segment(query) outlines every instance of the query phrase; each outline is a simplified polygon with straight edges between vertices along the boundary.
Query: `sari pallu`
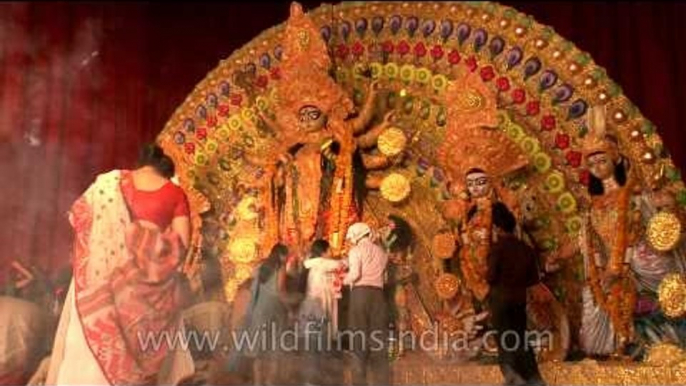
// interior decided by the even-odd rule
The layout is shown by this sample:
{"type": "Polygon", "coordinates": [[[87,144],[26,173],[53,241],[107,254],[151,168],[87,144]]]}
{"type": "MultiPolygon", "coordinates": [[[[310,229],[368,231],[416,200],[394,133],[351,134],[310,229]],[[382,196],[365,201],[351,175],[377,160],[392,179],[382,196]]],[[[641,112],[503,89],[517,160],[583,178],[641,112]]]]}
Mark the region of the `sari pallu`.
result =
{"type": "MultiPolygon", "coordinates": [[[[62,314],[57,340],[55,346],[48,383],[117,384],[155,384],[165,361],[172,348],[168,346],[176,337],[180,311],[186,304],[187,285],[177,270],[184,252],[179,236],[170,231],[162,232],[144,227],[132,221],[122,192],[133,187],[129,172],[114,171],[99,176],[91,187],[71,206],[70,221],[75,230],[74,263],[74,276],[68,300],[62,314]],[[96,371],[83,371],[90,375],[79,376],[83,361],[86,369],[88,363],[97,362],[96,371]],[[72,345],[89,348],[85,350],[68,347],[72,345]]],[[[192,363],[187,370],[192,373],[192,363]]],[[[180,374],[178,379],[190,374],[180,374]]]]}

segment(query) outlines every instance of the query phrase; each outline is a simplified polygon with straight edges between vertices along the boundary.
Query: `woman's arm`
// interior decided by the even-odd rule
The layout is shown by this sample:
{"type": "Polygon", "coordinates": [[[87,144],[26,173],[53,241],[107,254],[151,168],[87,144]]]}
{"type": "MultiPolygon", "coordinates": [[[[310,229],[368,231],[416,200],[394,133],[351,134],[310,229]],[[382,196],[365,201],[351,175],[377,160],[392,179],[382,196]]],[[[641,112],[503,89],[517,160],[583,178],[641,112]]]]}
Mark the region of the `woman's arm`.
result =
{"type": "Polygon", "coordinates": [[[190,221],[190,217],[186,216],[178,216],[173,219],[171,226],[172,229],[180,238],[185,249],[189,247],[191,231],[190,221]]]}

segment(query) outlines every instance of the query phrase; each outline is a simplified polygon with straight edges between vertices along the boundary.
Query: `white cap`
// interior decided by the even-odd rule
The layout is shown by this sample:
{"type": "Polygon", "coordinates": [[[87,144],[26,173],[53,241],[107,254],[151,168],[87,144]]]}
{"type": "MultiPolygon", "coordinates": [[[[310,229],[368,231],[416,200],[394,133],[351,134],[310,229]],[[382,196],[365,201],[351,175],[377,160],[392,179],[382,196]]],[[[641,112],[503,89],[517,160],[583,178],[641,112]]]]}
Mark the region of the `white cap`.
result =
{"type": "Polygon", "coordinates": [[[346,240],[351,240],[355,245],[363,238],[370,235],[372,231],[370,227],[365,223],[360,222],[352,224],[348,229],[346,236],[346,240]]]}

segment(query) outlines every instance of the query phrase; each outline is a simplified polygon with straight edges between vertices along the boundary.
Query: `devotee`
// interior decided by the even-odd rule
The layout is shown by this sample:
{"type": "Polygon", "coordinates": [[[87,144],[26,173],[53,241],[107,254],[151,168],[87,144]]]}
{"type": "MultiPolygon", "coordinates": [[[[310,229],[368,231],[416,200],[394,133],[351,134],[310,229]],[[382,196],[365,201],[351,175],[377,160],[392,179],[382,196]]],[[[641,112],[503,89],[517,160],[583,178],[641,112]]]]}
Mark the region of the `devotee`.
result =
{"type": "Polygon", "coordinates": [[[321,376],[319,369],[322,365],[322,359],[329,341],[333,338],[338,328],[338,288],[336,284],[336,275],[344,266],[343,261],[332,259],[330,245],[326,240],[318,239],[312,245],[309,258],[304,261],[303,265],[308,274],[306,296],[299,308],[298,327],[305,338],[307,363],[304,368],[307,383],[316,384],[321,376]]]}
{"type": "Polygon", "coordinates": [[[311,248],[310,257],[304,261],[303,265],[308,274],[306,296],[299,310],[299,320],[302,324],[313,321],[327,329],[324,332],[326,337],[333,337],[337,329],[337,318],[338,314],[337,299],[338,292],[335,283],[337,274],[344,266],[344,262],[332,258],[328,241],[321,239],[314,242],[311,248]]]}
{"type": "Polygon", "coordinates": [[[365,223],[355,223],[349,227],[345,240],[351,244],[348,260],[349,270],[343,281],[344,285],[351,285],[351,290],[349,312],[349,329],[353,332],[352,347],[354,358],[352,372],[352,385],[363,385],[367,384],[390,385],[390,375],[387,350],[389,315],[388,308],[383,290],[386,267],[389,259],[383,248],[372,241],[372,229],[365,223]],[[367,380],[367,365],[371,368],[369,384],[367,380]],[[361,332],[362,337],[358,336],[361,332]]]}
{"type": "Polygon", "coordinates": [[[507,385],[529,384],[543,384],[532,348],[528,344],[525,339],[525,332],[527,323],[526,308],[527,288],[539,283],[539,277],[536,262],[536,251],[514,236],[516,221],[514,215],[503,205],[495,205],[492,214],[497,239],[489,252],[487,280],[491,288],[488,296],[493,325],[497,333],[499,364],[507,385]]]}
{"type": "Polygon", "coordinates": [[[49,350],[52,340],[51,336],[55,325],[53,315],[50,314],[48,309],[37,304],[20,298],[7,296],[0,296],[0,346],[0,385],[13,385],[26,384],[32,374],[49,350]]]}
{"type": "Polygon", "coordinates": [[[173,384],[193,373],[193,363],[189,351],[173,350],[177,357],[172,357],[172,348],[164,341],[157,350],[150,350],[139,343],[139,336],[174,334],[180,326],[180,312],[188,303],[188,283],[178,270],[190,239],[190,224],[188,203],[184,191],[169,180],[174,174],[174,163],[157,145],[146,145],[141,152],[138,169],[132,170],[115,170],[99,175],[95,181],[71,207],[68,217],[75,232],[73,255],[73,277],[62,312],[53,349],[46,384],[143,384],[158,383],[173,384]],[[163,371],[165,359],[170,366],[163,371]]]}
{"type": "Polygon", "coordinates": [[[285,328],[288,322],[288,310],[283,300],[286,289],[286,262],[289,256],[289,248],[282,244],[275,244],[265,261],[256,269],[251,290],[251,300],[239,333],[257,343],[251,345],[244,340],[240,340],[236,343],[246,345],[237,347],[230,357],[228,362],[229,370],[235,372],[245,368],[246,358],[253,358],[257,361],[256,372],[256,384],[261,384],[275,380],[278,372],[278,342],[268,342],[267,347],[262,346],[264,340],[262,335],[266,334],[267,340],[274,336],[278,337],[285,328]],[[253,339],[256,335],[260,339],[253,339]]]}

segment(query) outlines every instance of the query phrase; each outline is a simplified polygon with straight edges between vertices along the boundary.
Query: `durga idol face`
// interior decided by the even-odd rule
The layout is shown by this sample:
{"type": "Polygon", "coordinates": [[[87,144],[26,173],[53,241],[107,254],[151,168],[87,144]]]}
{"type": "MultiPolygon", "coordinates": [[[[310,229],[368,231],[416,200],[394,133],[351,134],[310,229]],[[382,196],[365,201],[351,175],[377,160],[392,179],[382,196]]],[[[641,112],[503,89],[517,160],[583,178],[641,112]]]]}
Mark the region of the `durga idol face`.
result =
{"type": "Polygon", "coordinates": [[[471,198],[478,199],[486,196],[490,193],[491,189],[490,179],[488,175],[484,172],[480,171],[470,172],[466,177],[466,181],[467,189],[471,198]]]}
{"type": "Polygon", "coordinates": [[[298,121],[300,130],[306,133],[311,133],[321,131],[324,127],[326,123],[326,115],[318,108],[314,106],[309,105],[301,108],[298,113],[298,121]]]}
{"type": "Polygon", "coordinates": [[[601,180],[605,180],[613,176],[614,170],[614,165],[611,160],[608,154],[604,152],[599,152],[589,156],[587,160],[589,170],[592,175],[601,180]]]}

